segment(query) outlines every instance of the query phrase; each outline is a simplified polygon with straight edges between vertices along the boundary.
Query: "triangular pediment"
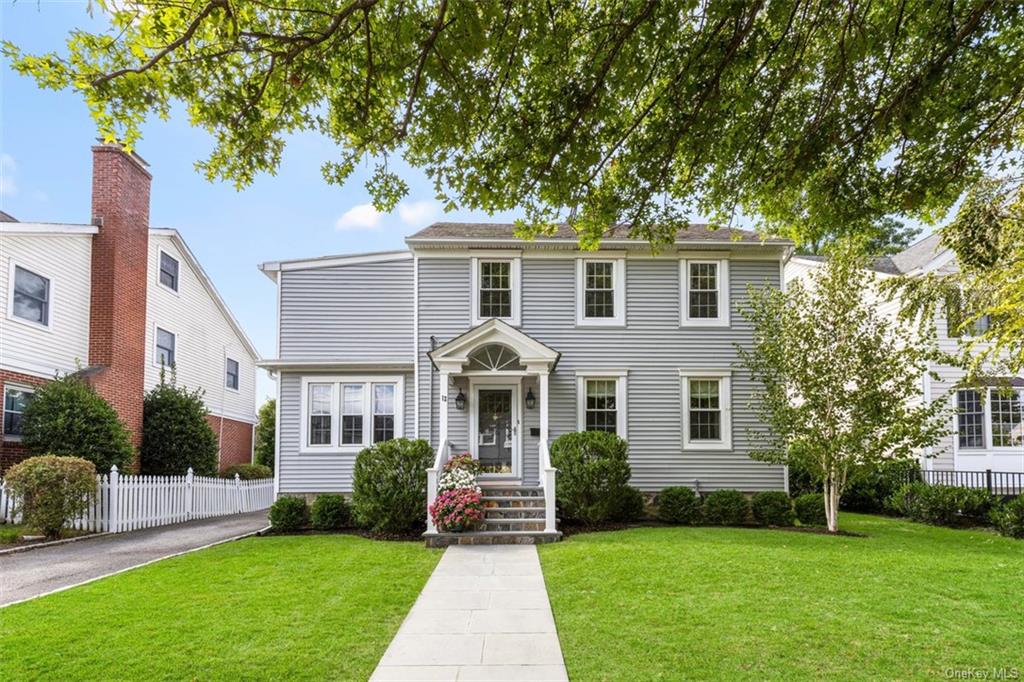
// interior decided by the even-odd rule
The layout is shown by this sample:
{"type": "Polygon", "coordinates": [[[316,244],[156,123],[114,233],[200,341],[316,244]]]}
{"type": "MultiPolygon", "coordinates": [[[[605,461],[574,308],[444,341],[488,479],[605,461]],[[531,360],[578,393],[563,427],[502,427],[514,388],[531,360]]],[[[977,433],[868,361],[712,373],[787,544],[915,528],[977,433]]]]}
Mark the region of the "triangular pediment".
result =
{"type": "Polygon", "coordinates": [[[497,319],[491,319],[448,341],[427,354],[435,366],[440,370],[455,373],[463,371],[467,366],[473,353],[489,346],[498,346],[506,348],[519,357],[519,365],[526,367],[530,371],[553,370],[560,357],[560,353],[507,323],[497,319]]]}

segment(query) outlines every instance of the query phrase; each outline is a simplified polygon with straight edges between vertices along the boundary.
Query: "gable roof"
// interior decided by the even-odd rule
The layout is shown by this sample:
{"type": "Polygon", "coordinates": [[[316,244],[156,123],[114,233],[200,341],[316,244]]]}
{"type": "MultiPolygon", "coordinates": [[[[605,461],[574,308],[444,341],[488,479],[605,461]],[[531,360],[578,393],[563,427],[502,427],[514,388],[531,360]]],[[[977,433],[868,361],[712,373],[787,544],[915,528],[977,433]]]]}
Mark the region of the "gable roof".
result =
{"type": "Polygon", "coordinates": [[[900,273],[905,273],[925,267],[948,250],[941,246],[941,237],[937,234],[931,234],[912,245],[903,251],[893,256],[892,260],[900,273]]]}
{"type": "MultiPolygon", "coordinates": [[[[407,243],[478,241],[494,241],[530,243],[515,236],[516,225],[512,223],[480,223],[436,222],[407,238],[407,243]]],[[[688,228],[677,231],[676,243],[729,243],[734,242],[790,245],[792,241],[778,238],[763,238],[755,232],[736,228],[716,228],[706,224],[691,223],[688,228]]],[[[541,235],[530,241],[541,243],[578,242],[578,235],[575,230],[566,224],[558,224],[554,235],[541,235]]],[[[608,242],[630,242],[640,244],[646,243],[645,239],[630,237],[631,225],[619,224],[611,227],[605,232],[602,239],[608,242]]]]}

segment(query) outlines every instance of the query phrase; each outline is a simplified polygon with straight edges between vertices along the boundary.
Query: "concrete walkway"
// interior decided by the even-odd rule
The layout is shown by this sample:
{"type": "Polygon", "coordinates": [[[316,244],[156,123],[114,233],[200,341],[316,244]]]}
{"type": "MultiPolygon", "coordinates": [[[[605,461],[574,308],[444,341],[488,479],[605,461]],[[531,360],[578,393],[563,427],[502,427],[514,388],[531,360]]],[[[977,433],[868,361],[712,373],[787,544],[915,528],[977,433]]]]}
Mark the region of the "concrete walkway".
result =
{"type": "Polygon", "coordinates": [[[504,546],[452,546],[448,548],[379,664],[371,681],[469,680],[568,680],[536,548],[524,545],[504,546]]]}
{"type": "Polygon", "coordinates": [[[168,556],[249,533],[267,527],[267,513],[262,511],[190,522],[118,534],[0,556],[0,606],[43,594],[168,556]]]}

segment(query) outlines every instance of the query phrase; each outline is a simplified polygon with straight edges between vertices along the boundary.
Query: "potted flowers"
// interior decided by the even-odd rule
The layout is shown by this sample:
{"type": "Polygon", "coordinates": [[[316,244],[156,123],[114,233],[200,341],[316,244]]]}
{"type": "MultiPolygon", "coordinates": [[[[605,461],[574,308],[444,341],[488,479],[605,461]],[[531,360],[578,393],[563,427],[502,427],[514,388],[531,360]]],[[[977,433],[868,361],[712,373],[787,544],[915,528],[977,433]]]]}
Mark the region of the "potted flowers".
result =
{"type": "Polygon", "coordinates": [[[484,508],[480,490],[476,484],[476,475],[479,470],[479,462],[467,453],[453,458],[446,463],[438,484],[438,495],[429,509],[433,522],[440,532],[458,532],[470,530],[484,519],[484,508]]]}

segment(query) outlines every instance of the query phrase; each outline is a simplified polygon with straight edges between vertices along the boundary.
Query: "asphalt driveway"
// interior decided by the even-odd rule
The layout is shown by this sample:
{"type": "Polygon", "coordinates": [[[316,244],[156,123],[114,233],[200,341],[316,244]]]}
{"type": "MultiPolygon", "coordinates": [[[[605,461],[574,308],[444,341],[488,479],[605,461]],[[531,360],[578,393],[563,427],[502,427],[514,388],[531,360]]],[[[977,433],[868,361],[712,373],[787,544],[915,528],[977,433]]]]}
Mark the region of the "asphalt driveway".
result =
{"type": "Polygon", "coordinates": [[[260,530],[267,526],[267,513],[262,511],[202,520],[113,535],[0,556],[0,606],[46,593],[192,549],[260,530]]]}

